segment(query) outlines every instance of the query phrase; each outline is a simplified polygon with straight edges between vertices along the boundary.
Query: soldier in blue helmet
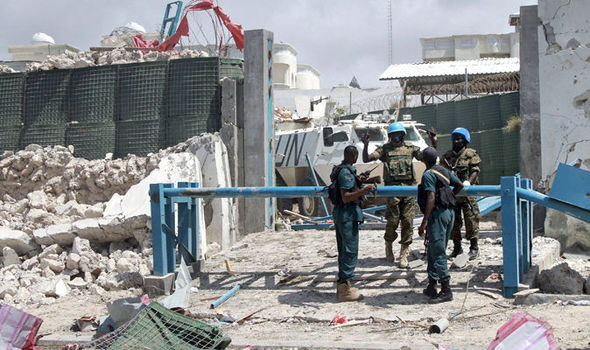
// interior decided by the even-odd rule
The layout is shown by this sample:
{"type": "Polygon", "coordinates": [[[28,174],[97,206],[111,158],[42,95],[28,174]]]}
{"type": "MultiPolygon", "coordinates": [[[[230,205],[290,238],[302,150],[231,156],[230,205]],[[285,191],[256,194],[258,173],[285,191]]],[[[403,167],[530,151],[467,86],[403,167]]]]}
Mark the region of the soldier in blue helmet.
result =
{"type": "MultiPolygon", "coordinates": [[[[363,163],[378,160],[384,163],[384,183],[389,186],[416,185],[412,159],[422,160],[422,155],[419,147],[403,141],[407,131],[401,122],[394,122],[388,126],[388,142],[381,147],[377,148],[373,153],[368,154],[368,148],[369,138],[367,134],[363,138],[363,163]]],[[[398,237],[396,230],[401,221],[401,237],[400,242],[401,246],[399,259],[401,268],[408,268],[409,247],[412,242],[414,210],[414,197],[388,197],[387,201],[386,216],[387,221],[384,239],[386,260],[393,263],[395,260],[392,248],[393,241],[398,237]]],[[[430,134],[432,146],[436,147],[437,141],[436,135],[430,134]]]]}
{"type": "MultiPolygon", "coordinates": [[[[462,183],[466,186],[478,184],[478,178],[480,171],[481,158],[474,149],[467,147],[471,140],[470,135],[468,130],[461,127],[454,129],[451,135],[452,145],[452,149],[446,152],[441,160],[441,164],[448,169],[455,173],[462,183]]],[[[461,213],[462,211],[464,217],[466,232],[466,237],[470,242],[469,259],[474,260],[479,254],[478,244],[480,213],[477,201],[477,197],[459,197],[456,204],[454,225],[451,235],[453,242],[453,251],[449,256],[453,258],[464,252],[461,245],[461,228],[463,224],[461,213]]]]}

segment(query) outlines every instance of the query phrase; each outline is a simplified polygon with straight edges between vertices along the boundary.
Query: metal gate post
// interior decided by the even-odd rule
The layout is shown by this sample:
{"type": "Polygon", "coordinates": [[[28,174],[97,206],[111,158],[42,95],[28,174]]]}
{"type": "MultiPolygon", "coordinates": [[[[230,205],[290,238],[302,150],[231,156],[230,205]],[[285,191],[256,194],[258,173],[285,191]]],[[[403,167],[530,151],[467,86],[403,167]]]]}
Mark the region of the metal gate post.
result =
{"type": "MultiPolygon", "coordinates": [[[[189,220],[189,228],[188,241],[186,246],[193,256],[198,260],[200,260],[200,243],[199,220],[199,211],[200,199],[196,197],[189,197],[189,208],[188,212],[189,220]]],[[[199,188],[199,182],[192,182],[187,184],[189,188],[199,188]]]]}
{"type": "MultiPolygon", "coordinates": [[[[192,199],[188,197],[180,196],[182,197],[172,197],[173,202],[177,203],[178,217],[178,240],[190,251],[189,243],[190,235],[190,226],[189,209],[191,205],[192,199]]],[[[177,182],[177,188],[185,188],[189,187],[189,182],[177,182]]]]}
{"type": "MultiPolygon", "coordinates": [[[[532,265],[532,253],[531,253],[533,233],[532,224],[532,202],[528,200],[523,199],[519,199],[521,207],[521,220],[522,242],[522,250],[523,254],[522,259],[522,263],[523,273],[527,273],[532,265]]],[[[521,179],[520,187],[528,190],[532,189],[532,179],[521,179]]]]}
{"type": "MultiPolygon", "coordinates": [[[[166,268],[165,273],[171,273],[175,271],[176,263],[176,256],[175,243],[174,239],[167,234],[164,234],[165,243],[165,250],[166,268]]],[[[173,231],[176,226],[175,223],[175,207],[174,198],[171,198],[164,196],[164,201],[165,213],[164,217],[166,225],[172,229],[173,231]]],[[[172,188],[175,186],[171,184],[164,184],[163,187],[166,188],[172,188]]]]}
{"type": "Polygon", "coordinates": [[[501,184],[501,195],[502,205],[501,209],[502,219],[503,243],[503,268],[504,272],[503,293],[505,297],[510,297],[518,291],[519,275],[519,248],[518,233],[519,222],[517,214],[518,209],[517,194],[517,178],[513,176],[509,177],[501,177],[500,186],[501,184]]]}
{"type": "Polygon", "coordinates": [[[166,213],[164,190],[167,184],[150,184],[150,188],[149,192],[151,204],[152,241],[153,251],[153,267],[155,275],[162,276],[168,273],[167,259],[167,237],[162,230],[162,225],[165,221],[166,213]]]}

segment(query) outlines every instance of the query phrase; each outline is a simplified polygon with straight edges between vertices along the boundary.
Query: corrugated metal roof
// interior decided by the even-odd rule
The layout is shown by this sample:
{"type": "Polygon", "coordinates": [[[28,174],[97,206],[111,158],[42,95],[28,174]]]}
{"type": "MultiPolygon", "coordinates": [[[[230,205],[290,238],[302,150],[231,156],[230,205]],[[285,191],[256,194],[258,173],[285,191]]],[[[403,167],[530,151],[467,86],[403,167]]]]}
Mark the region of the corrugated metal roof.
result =
{"type": "Polygon", "coordinates": [[[383,74],[382,73],[378,80],[386,80],[410,78],[464,75],[466,67],[468,75],[485,74],[492,74],[518,72],[520,68],[519,58],[515,57],[509,58],[486,58],[475,60],[448,61],[428,63],[404,64],[390,65],[383,74]]]}

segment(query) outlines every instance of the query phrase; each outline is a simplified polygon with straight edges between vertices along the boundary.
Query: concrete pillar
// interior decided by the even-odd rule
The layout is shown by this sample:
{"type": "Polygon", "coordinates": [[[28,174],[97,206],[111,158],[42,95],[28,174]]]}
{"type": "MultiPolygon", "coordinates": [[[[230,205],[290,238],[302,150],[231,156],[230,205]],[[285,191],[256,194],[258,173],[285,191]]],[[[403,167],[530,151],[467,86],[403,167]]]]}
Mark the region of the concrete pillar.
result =
{"type": "MultiPolygon", "coordinates": [[[[539,25],[538,10],[536,5],[520,7],[520,18],[521,24],[520,33],[520,113],[521,119],[520,142],[520,172],[522,177],[533,179],[533,189],[543,191],[543,188],[538,187],[542,178],[541,155],[540,105],[539,78],[539,59],[538,36],[539,25]]],[[[535,204],[533,212],[533,229],[537,232],[543,232],[546,208],[535,204]]]]}
{"type": "MultiPolygon", "coordinates": [[[[243,151],[244,167],[244,186],[274,186],[274,167],[272,141],[274,132],[272,114],[273,107],[272,84],[272,55],[273,33],[265,30],[250,30],[245,32],[244,63],[244,106],[243,151]]],[[[244,207],[244,233],[259,232],[274,226],[274,199],[246,199],[244,207]]]]}
{"type": "Polygon", "coordinates": [[[539,70],[538,32],[539,20],[537,10],[537,5],[531,6],[521,6],[520,11],[521,24],[520,39],[520,111],[521,119],[520,142],[520,172],[522,177],[531,178],[535,189],[541,179],[541,152],[540,119],[539,70]]]}

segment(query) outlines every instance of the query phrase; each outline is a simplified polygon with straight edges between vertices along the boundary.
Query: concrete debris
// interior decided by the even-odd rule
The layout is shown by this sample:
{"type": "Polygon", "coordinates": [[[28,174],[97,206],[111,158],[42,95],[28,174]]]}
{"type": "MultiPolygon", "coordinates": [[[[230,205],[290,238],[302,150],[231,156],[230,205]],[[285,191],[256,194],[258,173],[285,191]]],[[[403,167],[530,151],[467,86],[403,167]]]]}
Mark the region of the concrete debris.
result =
{"type": "Polygon", "coordinates": [[[565,262],[553,266],[551,269],[543,270],[537,278],[537,285],[544,293],[567,294],[582,294],[584,285],[584,280],[580,273],[574,270],[565,262]]]}
{"type": "MultiPolygon", "coordinates": [[[[73,147],[31,145],[17,152],[4,152],[0,157],[0,246],[4,267],[0,268],[0,302],[21,304],[47,305],[75,289],[78,294],[103,294],[108,291],[142,287],[143,277],[151,275],[153,268],[151,242],[151,212],[148,192],[150,183],[175,183],[181,181],[189,181],[216,187],[230,185],[226,150],[219,136],[205,134],[144,157],[128,156],[122,159],[89,160],[76,158],[73,147]]],[[[229,247],[230,238],[235,234],[235,228],[231,226],[234,202],[228,198],[220,201],[199,202],[213,212],[212,208],[218,208],[223,215],[205,225],[206,215],[200,215],[201,253],[207,252],[207,231],[215,233],[212,239],[215,247],[229,247]]]]}
{"type": "Polygon", "coordinates": [[[455,268],[459,269],[464,267],[466,266],[469,259],[469,256],[465,253],[463,253],[454,258],[454,259],[451,265],[451,268],[455,268]]]}
{"type": "MultiPolygon", "coordinates": [[[[207,53],[203,51],[185,49],[178,53],[174,51],[170,52],[166,52],[148,51],[146,54],[139,50],[127,50],[123,48],[116,48],[109,51],[79,52],[77,53],[69,51],[57,56],[49,56],[42,62],[34,62],[27,65],[26,71],[45,71],[55,69],[61,69],[80,68],[118,64],[160,61],[165,61],[182,58],[207,57],[207,53]]],[[[0,66],[0,71],[4,73],[16,72],[12,69],[5,66],[0,66]]]]}
{"type": "Polygon", "coordinates": [[[10,67],[4,65],[0,65],[0,73],[15,73],[18,72],[10,67]]]}

